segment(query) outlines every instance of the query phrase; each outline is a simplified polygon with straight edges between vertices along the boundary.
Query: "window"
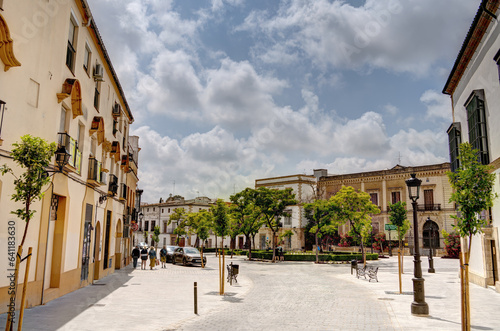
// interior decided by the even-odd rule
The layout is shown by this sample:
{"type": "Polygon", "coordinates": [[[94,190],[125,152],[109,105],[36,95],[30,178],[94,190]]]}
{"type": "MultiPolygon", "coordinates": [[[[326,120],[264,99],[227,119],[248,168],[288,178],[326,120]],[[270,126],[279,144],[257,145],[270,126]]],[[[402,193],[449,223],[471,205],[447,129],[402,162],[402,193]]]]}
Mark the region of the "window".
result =
{"type": "Polygon", "coordinates": [[[400,193],[399,191],[397,192],[391,192],[391,203],[394,204],[402,200],[400,198],[400,193]]]}
{"type": "Polygon", "coordinates": [[[153,212],[155,212],[155,207],[153,207],[153,212]]]}
{"type": "Polygon", "coordinates": [[[100,81],[96,81],[95,84],[95,89],[94,102],[94,106],[96,110],[99,110],[100,92],[100,81]]]}
{"type": "Polygon", "coordinates": [[[292,210],[288,210],[290,209],[283,211],[287,214],[284,217],[284,226],[288,226],[288,227],[292,226],[292,219],[291,214],[292,216],[292,210]]]}
{"type": "Polygon", "coordinates": [[[69,123],[70,117],[68,113],[70,111],[62,107],[61,110],[61,116],[59,132],[61,133],[68,132],[69,130],[69,123]]]}
{"type": "Polygon", "coordinates": [[[164,213],[164,209],[162,207],[161,212],[162,213],[164,213]]]}
{"type": "Polygon", "coordinates": [[[155,221],[151,221],[151,231],[154,231],[155,225],[155,221]]]}
{"type": "Polygon", "coordinates": [[[73,72],[74,70],[74,66],[76,50],[76,39],[77,33],[78,27],[77,29],[78,24],[75,21],[73,17],[71,17],[69,26],[68,41],[67,47],[66,62],[67,67],[73,72]]]}
{"type": "Polygon", "coordinates": [[[89,70],[91,66],[91,55],[92,53],[88,44],[86,44],[85,47],[84,59],[83,63],[83,67],[86,73],[90,76],[90,74],[89,70]]]}
{"type": "Polygon", "coordinates": [[[78,130],[78,149],[81,151],[83,151],[84,144],[84,140],[85,126],[80,122],[79,121],[78,130]]]}
{"type": "Polygon", "coordinates": [[[91,138],[91,145],[90,152],[91,156],[96,157],[96,153],[97,143],[96,139],[93,135],[91,138]]]}
{"type": "Polygon", "coordinates": [[[500,49],[496,54],[494,58],[494,62],[495,61],[497,65],[497,69],[499,74],[499,79],[500,77],[500,49]]]}
{"type": "Polygon", "coordinates": [[[113,134],[116,138],[116,132],[118,131],[117,128],[118,121],[115,119],[113,119],[113,134]]]}
{"type": "Polygon", "coordinates": [[[122,147],[125,152],[126,145],[127,146],[126,142],[127,134],[127,128],[125,124],[123,134],[123,142],[122,147]]]}
{"type": "Polygon", "coordinates": [[[149,221],[145,221],[144,231],[149,231],[149,221]]]}
{"type": "Polygon", "coordinates": [[[482,91],[474,91],[466,105],[468,122],[469,136],[469,142],[473,148],[478,150],[479,152],[478,158],[481,163],[485,165],[489,164],[489,158],[487,136],[486,122],[484,98],[482,96],[483,92],[482,91]]]}
{"type": "Polygon", "coordinates": [[[170,208],[168,208],[168,213],[170,213],[170,208]]]}
{"type": "Polygon", "coordinates": [[[378,206],[378,194],[376,193],[370,193],[370,199],[371,201],[374,205],[378,206]]]}
{"type": "Polygon", "coordinates": [[[457,122],[451,125],[447,132],[449,140],[449,149],[450,159],[451,171],[454,172],[460,167],[458,156],[459,152],[459,146],[461,142],[461,123],[457,122]]]}

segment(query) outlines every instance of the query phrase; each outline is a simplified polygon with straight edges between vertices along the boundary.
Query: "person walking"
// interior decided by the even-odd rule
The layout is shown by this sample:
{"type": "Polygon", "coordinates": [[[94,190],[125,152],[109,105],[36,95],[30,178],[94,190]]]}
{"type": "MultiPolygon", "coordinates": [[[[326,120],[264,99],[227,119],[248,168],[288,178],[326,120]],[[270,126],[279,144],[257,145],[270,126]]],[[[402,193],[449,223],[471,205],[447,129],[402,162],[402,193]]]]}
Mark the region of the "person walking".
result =
{"type": "Polygon", "coordinates": [[[140,253],[141,259],[141,270],[145,270],[146,268],[146,262],[148,258],[148,252],[146,248],[144,247],[143,247],[140,253]]]}
{"type": "Polygon", "coordinates": [[[166,268],[167,254],[167,250],[165,245],[164,245],[160,252],[161,269],[162,268],[166,268]]]}
{"type": "Polygon", "coordinates": [[[137,266],[137,262],[140,256],[140,251],[138,246],[134,246],[136,247],[134,248],[131,255],[133,259],[133,264],[134,270],[137,266]]]}
{"type": "Polygon", "coordinates": [[[154,247],[155,246],[152,246],[149,252],[150,266],[150,270],[153,270],[156,264],[156,257],[157,259],[156,251],[154,247]]]}

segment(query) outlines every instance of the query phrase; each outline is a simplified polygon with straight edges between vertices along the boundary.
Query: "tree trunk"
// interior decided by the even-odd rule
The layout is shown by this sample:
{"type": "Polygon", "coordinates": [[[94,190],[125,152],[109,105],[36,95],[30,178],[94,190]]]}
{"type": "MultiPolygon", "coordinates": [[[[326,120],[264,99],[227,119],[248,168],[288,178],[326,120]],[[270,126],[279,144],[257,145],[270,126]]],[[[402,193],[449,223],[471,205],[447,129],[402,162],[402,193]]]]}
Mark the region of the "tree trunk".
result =
{"type": "Polygon", "coordinates": [[[252,260],[251,252],[252,252],[251,242],[250,235],[245,235],[246,239],[246,241],[248,244],[249,255],[247,256],[249,256],[249,260],[252,260]]]}
{"type": "Polygon", "coordinates": [[[318,232],[320,231],[316,231],[315,236],[315,240],[316,250],[315,255],[316,253],[316,263],[319,263],[319,258],[318,241],[319,241],[318,238],[318,232]]]}

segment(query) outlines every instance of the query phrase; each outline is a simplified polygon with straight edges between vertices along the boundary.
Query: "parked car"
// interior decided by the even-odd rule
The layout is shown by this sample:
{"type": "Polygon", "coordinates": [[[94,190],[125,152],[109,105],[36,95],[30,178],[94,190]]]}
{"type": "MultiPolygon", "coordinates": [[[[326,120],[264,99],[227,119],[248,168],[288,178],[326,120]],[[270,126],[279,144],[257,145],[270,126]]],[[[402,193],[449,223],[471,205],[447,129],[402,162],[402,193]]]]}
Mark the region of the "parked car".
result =
{"type": "Polygon", "coordinates": [[[149,248],[148,244],[144,242],[140,242],[139,244],[139,248],[142,249],[144,248],[147,249],[149,248]]]}
{"type": "Polygon", "coordinates": [[[167,251],[167,255],[166,262],[169,263],[173,262],[173,257],[174,251],[179,247],[177,246],[166,246],[167,251]]]}
{"type": "MultiPolygon", "coordinates": [[[[173,259],[172,264],[181,263],[184,265],[188,265],[189,264],[193,265],[196,264],[200,264],[201,266],[201,255],[198,249],[193,247],[180,247],[176,248],[173,255],[173,259]]],[[[206,257],[203,257],[203,261],[205,265],[206,263],[206,257]]]]}

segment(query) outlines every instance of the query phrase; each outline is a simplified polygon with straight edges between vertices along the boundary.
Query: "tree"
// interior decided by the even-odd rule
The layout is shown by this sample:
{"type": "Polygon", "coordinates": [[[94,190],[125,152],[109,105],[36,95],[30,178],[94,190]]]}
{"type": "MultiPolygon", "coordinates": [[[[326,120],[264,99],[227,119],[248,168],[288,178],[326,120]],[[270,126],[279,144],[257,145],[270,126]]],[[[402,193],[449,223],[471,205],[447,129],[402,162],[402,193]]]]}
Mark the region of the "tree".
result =
{"type": "Polygon", "coordinates": [[[176,242],[177,246],[179,244],[179,240],[180,236],[188,234],[187,233],[185,228],[186,224],[183,220],[185,216],[185,212],[183,208],[176,208],[172,214],[169,219],[168,224],[169,225],[174,221],[178,222],[176,227],[173,231],[173,233],[177,235],[176,242]]]}
{"type": "Polygon", "coordinates": [[[228,228],[228,235],[230,236],[231,240],[231,245],[230,243],[231,251],[231,257],[233,256],[233,252],[234,248],[236,245],[236,239],[238,235],[242,233],[241,230],[242,225],[239,216],[238,218],[237,210],[234,205],[230,205],[228,217],[229,217],[228,228]]]}
{"type": "Polygon", "coordinates": [[[251,252],[252,248],[251,241],[252,235],[258,232],[262,225],[261,214],[260,210],[256,204],[257,193],[255,189],[247,188],[229,197],[233,205],[232,210],[233,217],[237,219],[241,226],[241,231],[245,236],[249,251],[249,259],[252,260],[251,252]]]}
{"type": "MultiPolygon", "coordinates": [[[[308,203],[304,205],[305,216],[311,226],[309,232],[315,235],[315,244],[317,248],[319,244],[319,239],[322,233],[326,231],[332,224],[332,213],[335,207],[331,200],[316,200],[312,203],[308,203]]],[[[316,263],[319,263],[319,253],[316,248],[316,263]]]]}
{"type": "Polygon", "coordinates": [[[22,169],[27,169],[17,178],[13,170],[6,165],[0,166],[0,172],[4,175],[8,173],[12,174],[15,178],[14,182],[15,188],[15,193],[11,195],[11,200],[22,203],[24,207],[11,212],[26,223],[22,240],[20,246],[23,246],[30,222],[35,212],[31,207],[33,203],[43,198],[44,194],[41,189],[50,182],[50,178],[46,175],[46,168],[48,168],[52,157],[55,153],[56,147],[55,143],[49,143],[43,139],[29,135],[25,135],[21,137],[21,143],[14,143],[12,152],[10,156],[12,157],[14,162],[18,164],[22,169]]]}
{"type": "Polygon", "coordinates": [[[406,202],[397,202],[394,204],[389,204],[389,219],[392,225],[396,225],[397,229],[399,245],[400,252],[402,248],[402,241],[404,237],[410,226],[410,222],[407,219],[406,202]]]}
{"type": "Polygon", "coordinates": [[[272,233],[272,240],[273,256],[272,260],[274,263],[276,256],[275,257],[276,250],[276,234],[282,226],[281,219],[284,216],[289,216],[285,211],[286,207],[288,206],[297,204],[292,188],[287,188],[282,190],[278,190],[261,187],[257,189],[257,195],[256,204],[260,211],[262,218],[271,231],[272,233]]]}
{"type": "Polygon", "coordinates": [[[464,295],[464,300],[467,311],[465,315],[465,328],[470,330],[469,295],[469,288],[468,284],[469,274],[468,268],[470,256],[471,244],[473,236],[482,232],[482,228],[487,225],[487,220],[478,217],[479,214],[493,206],[493,200],[497,198],[497,194],[492,192],[495,178],[495,174],[490,172],[491,166],[481,164],[478,160],[478,151],[472,148],[472,145],[466,142],[459,145],[459,166],[456,171],[447,173],[453,192],[449,202],[455,202],[458,210],[458,216],[452,216],[458,223],[454,227],[460,235],[468,241],[468,248],[463,250],[465,270],[464,295]]]}
{"type": "MultiPolygon", "coordinates": [[[[25,226],[23,236],[20,244],[18,248],[17,259],[13,253],[12,260],[9,257],[11,268],[13,265],[13,259],[15,258],[14,282],[16,289],[19,277],[19,267],[24,244],[28,230],[29,224],[35,213],[31,206],[37,201],[42,199],[44,195],[42,190],[44,186],[50,182],[50,178],[46,175],[46,170],[49,166],[56,149],[56,143],[49,143],[43,139],[29,135],[25,135],[21,137],[21,142],[12,144],[13,149],[10,155],[15,163],[21,168],[26,170],[21,175],[16,176],[15,171],[6,165],[0,166],[0,172],[2,176],[9,173],[15,178],[14,182],[15,190],[10,199],[22,203],[23,207],[10,212],[25,222],[25,226]]],[[[8,292],[11,295],[10,302],[15,302],[16,294],[16,290],[8,292]]],[[[9,310],[9,315],[7,324],[12,323],[14,317],[9,310]]],[[[22,316],[24,307],[24,293],[23,295],[21,311],[22,316]]],[[[25,280],[27,278],[29,270],[26,270],[25,280]]],[[[25,281],[24,285],[27,285],[25,281]]]]}
{"type": "MultiPolygon", "coordinates": [[[[227,213],[228,213],[228,209],[225,203],[222,199],[217,199],[216,204],[209,209],[211,213],[213,218],[213,230],[216,236],[221,236],[221,248],[223,248],[224,237],[228,235],[228,227],[229,227],[228,223],[229,219],[227,213]]],[[[216,246],[217,248],[217,243],[216,246]]]]}
{"type": "Polygon", "coordinates": [[[160,228],[157,224],[154,228],[153,232],[152,239],[154,243],[155,249],[157,248],[159,240],[160,228]]]}
{"type": "Polygon", "coordinates": [[[376,214],[380,213],[380,209],[371,202],[369,194],[361,191],[357,191],[352,187],[343,186],[331,199],[336,209],[335,214],[337,224],[344,224],[348,222],[351,228],[351,232],[360,238],[360,246],[363,258],[364,264],[366,264],[366,259],[364,247],[364,242],[369,236],[372,230],[371,221],[371,214],[376,214]]]}
{"type": "Polygon", "coordinates": [[[203,254],[204,242],[208,239],[210,234],[210,230],[213,225],[213,218],[211,214],[205,210],[203,210],[196,213],[190,213],[186,215],[186,224],[189,229],[189,234],[195,234],[201,242],[201,250],[202,268],[204,268],[203,259],[203,254]]]}

